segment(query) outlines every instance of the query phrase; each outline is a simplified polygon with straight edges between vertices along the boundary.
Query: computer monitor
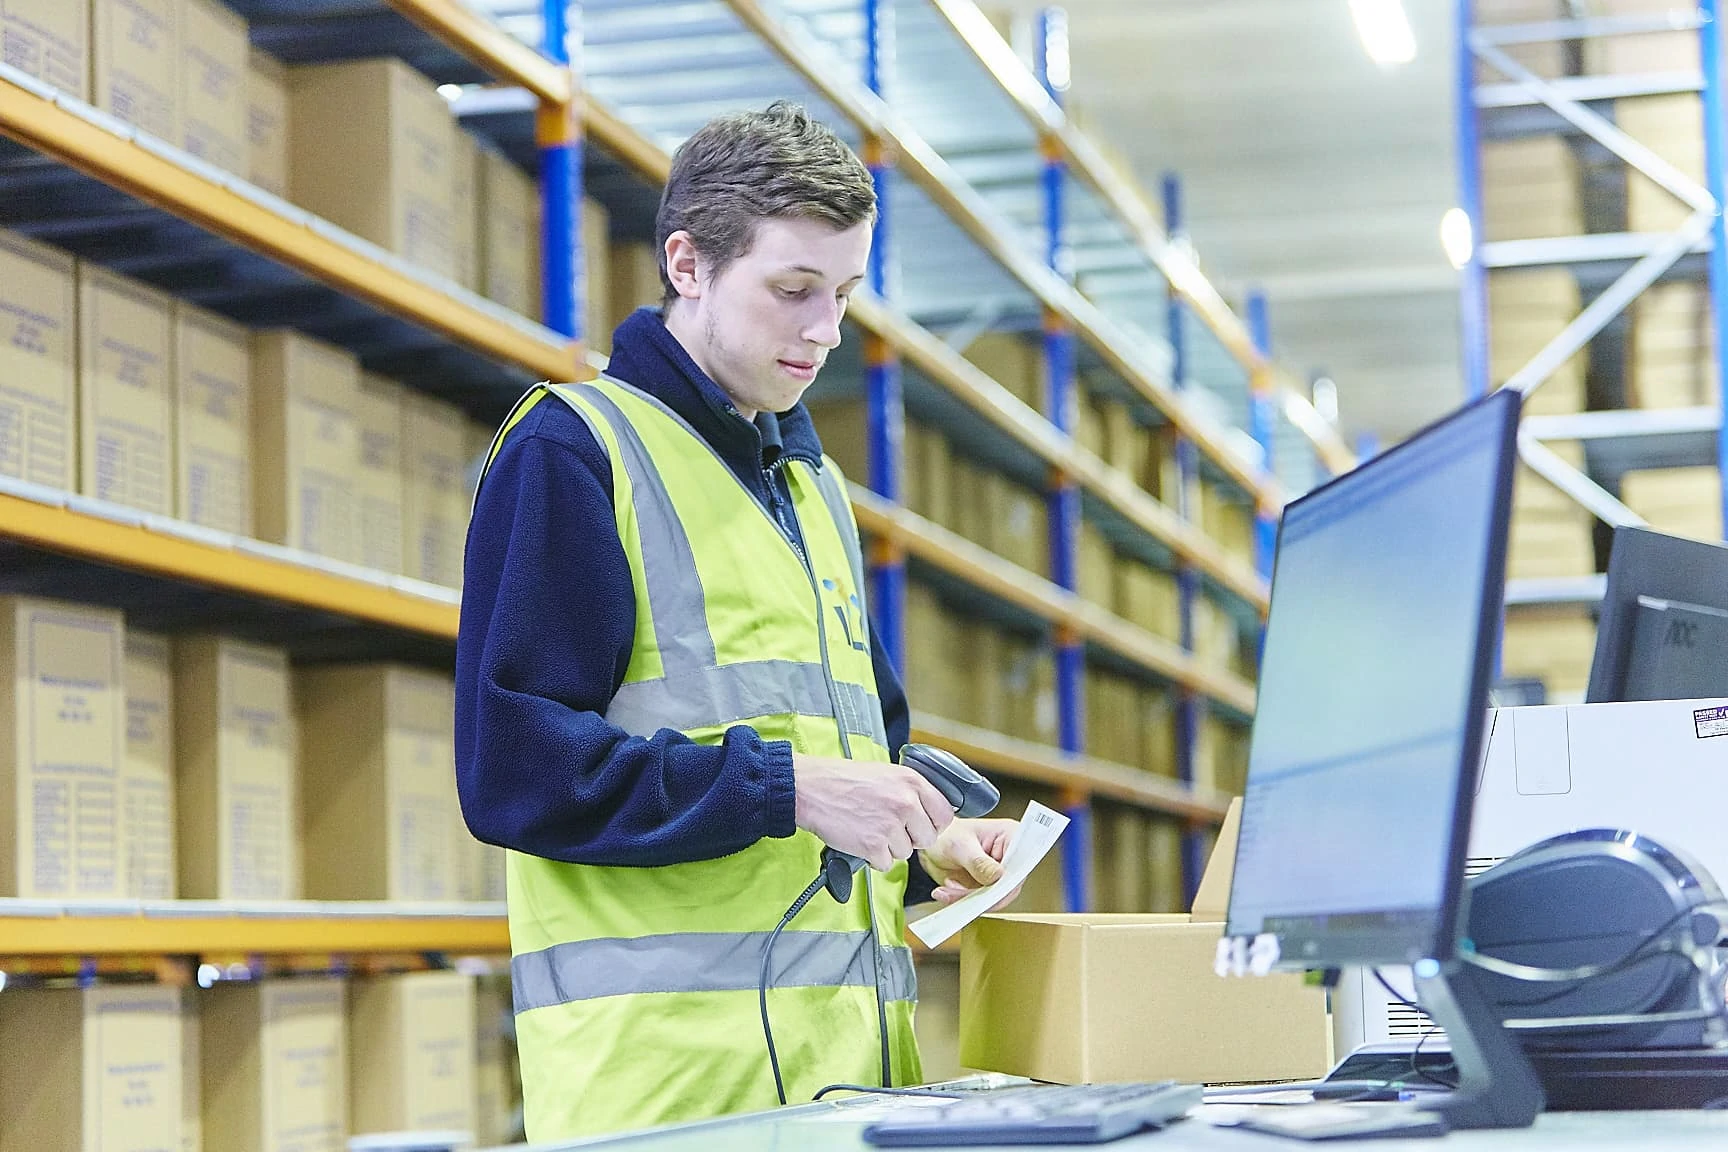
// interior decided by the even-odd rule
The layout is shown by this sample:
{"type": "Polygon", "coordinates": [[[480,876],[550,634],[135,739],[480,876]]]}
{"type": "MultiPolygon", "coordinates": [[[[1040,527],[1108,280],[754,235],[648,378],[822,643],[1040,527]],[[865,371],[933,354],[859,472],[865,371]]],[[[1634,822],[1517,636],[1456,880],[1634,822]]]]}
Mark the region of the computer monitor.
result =
{"type": "Polygon", "coordinates": [[[1226,936],[1277,939],[1281,967],[1309,969],[1414,964],[1427,1010],[1448,1030],[1463,1077],[1461,1094],[1444,1108],[1456,1126],[1528,1124],[1542,1103],[1534,1073],[1457,957],[1472,800],[1499,632],[1520,394],[1498,391],[1285,508],[1281,522],[1226,936]]]}
{"type": "Polygon", "coordinates": [[[1586,702],[1602,702],[1692,699],[1728,696],[1728,546],[1671,536],[1641,528],[1621,526],[1615,530],[1586,702]]]}

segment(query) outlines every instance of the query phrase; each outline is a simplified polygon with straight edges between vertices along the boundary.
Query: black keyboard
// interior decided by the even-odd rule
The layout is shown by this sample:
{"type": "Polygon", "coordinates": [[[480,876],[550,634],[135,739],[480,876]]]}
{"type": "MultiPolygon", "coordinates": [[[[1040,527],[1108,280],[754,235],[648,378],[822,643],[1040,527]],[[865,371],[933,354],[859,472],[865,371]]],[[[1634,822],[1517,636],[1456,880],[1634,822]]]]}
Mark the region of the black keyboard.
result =
{"type": "Polygon", "coordinates": [[[997,1090],[944,1105],[909,1108],[906,1115],[874,1122],[864,1129],[862,1138],[874,1145],[895,1147],[1024,1144],[1103,1143],[1152,1127],[1160,1127],[1182,1117],[1203,1100],[1201,1087],[1167,1081],[1150,1083],[1026,1087],[997,1090]]]}

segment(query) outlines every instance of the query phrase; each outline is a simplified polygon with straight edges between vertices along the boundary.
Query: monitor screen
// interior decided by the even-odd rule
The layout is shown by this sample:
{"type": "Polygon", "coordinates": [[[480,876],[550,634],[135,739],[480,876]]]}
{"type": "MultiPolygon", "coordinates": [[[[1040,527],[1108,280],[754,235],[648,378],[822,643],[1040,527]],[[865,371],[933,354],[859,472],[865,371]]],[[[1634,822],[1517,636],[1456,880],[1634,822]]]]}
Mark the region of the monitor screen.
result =
{"type": "Polygon", "coordinates": [[[1451,947],[1468,825],[1468,806],[1480,744],[1498,632],[1519,396],[1497,392],[1287,507],[1281,523],[1229,916],[1229,936],[1279,935],[1286,967],[1408,962],[1451,947]]]}
{"type": "Polygon", "coordinates": [[[1586,701],[1590,702],[1708,698],[1728,695],[1728,547],[1626,526],[1615,530],[1586,701]]]}

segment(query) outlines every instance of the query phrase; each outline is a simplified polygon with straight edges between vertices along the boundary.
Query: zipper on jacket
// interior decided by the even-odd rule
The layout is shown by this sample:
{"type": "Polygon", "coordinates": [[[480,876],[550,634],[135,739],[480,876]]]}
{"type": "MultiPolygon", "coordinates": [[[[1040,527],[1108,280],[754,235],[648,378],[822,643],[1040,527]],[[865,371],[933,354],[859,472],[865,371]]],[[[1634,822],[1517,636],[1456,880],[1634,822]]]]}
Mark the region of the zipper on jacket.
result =
{"type": "MultiPolygon", "coordinates": [[[[793,526],[797,528],[797,535],[783,531],[802,563],[814,595],[821,662],[833,717],[836,723],[843,756],[852,759],[848,729],[839,704],[839,696],[831,666],[826,635],[825,608],[819,584],[808,556],[797,544],[797,537],[802,536],[802,527],[797,515],[795,504],[784,504],[793,526]]],[[[770,490],[777,508],[783,505],[771,473],[781,463],[777,460],[774,466],[764,469],[765,479],[769,480],[770,490]]]]}

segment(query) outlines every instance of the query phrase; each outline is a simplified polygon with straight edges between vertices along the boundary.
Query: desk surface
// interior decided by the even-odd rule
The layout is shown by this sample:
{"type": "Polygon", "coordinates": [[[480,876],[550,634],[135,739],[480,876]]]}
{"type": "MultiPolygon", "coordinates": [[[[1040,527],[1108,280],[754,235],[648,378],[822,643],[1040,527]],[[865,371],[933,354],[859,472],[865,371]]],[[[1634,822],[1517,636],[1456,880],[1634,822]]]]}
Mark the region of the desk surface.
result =
{"type": "MultiPolygon", "coordinates": [[[[1728,1111],[1617,1113],[1562,1113],[1542,1115],[1531,1130],[1461,1132],[1430,1140],[1405,1139],[1312,1144],[1216,1127],[1206,1118],[1237,1110],[1228,1106],[1211,1106],[1167,1130],[1146,1133],[1104,1145],[1075,1145],[1066,1147],[1106,1149],[1110,1152],[1274,1152],[1285,1149],[1334,1147],[1356,1152],[1420,1152],[1425,1149],[1468,1152],[1718,1152],[1728,1147],[1728,1111]]],[[[864,1123],[859,1108],[874,1102],[856,1101],[837,1104],[820,1103],[625,1136],[566,1144],[535,1146],[539,1152],[596,1147],[627,1149],[631,1152],[873,1152],[860,1136],[864,1123]]]]}

